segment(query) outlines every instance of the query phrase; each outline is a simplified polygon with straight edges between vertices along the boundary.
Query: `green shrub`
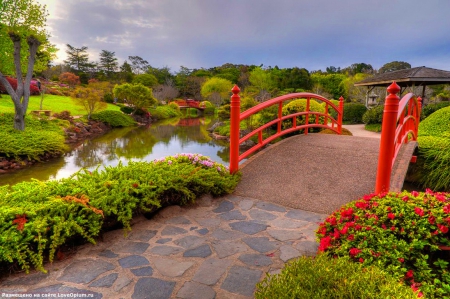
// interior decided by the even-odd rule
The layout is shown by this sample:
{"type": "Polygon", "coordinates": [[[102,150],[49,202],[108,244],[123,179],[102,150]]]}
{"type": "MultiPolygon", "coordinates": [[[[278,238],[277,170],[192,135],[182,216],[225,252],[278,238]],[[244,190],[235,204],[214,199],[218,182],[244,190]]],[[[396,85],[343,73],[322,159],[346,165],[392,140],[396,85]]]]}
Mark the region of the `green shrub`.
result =
{"type": "MultiPolygon", "coordinates": [[[[150,112],[153,118],[160,119],[166,119],[174,117],[178,117],[182,115],[181,111],[180,111],[179,107],[173,107],[169,105],[159,106],[158,107],[149,109],[150,112]]],[[[178,105],[174,103],[174,105],[178,105]]]]}
{"type": "Polygon", "coordinates": [[[413,288],[418,288],[424,293],[426,298],[448,298],[450,294],[450,286],[449,263],[447,259],[439,249],[439,245],[450,245],[450,241],[448,232],[450,223],[450,193],[434,193],[428,189],[425,193],[414,192],[371,194],[365,196],[361,199],[347,204],[330,215],[318,228],[317,235],[320,240],[319,251],[324,251],[333,256],[348,257],[355,262],[366,265],[376,265],[400,281],[403,280],[413,288]]]}
{"type": "Polygon", "coordinates": [[[354,124],[358,124],[363,122],[362,120],[363,116],[367,110],[367,109],[364,104],[354,103],[344,103],[344,108],[343,121],[347,123],[354,124]]]}
{"type": "MultiPolygon", "coordinates": [[[[336,132],[330,129],[324,129],[319,132],[319,133],[324,134],[337,134],[336,132]]],[[[344,128],[342,128],[341,135],[344,135],[353,136],[353,135],[348,129],[344,128]]]]}
{"type": "Polygon", "coordinates": [[[14,118],[14,114],[10,113],[0,114],[0,155],[17,158],[26,157],[30,159],[37,160],[43,155],[48,153],[56,155],[64,153],[68,148],[65,142],[65,134],[63,128],[69,125],[68,121],[56,119],[51,120],[35,118],[31,116],[26,116],[25,119],[26,126],[24,131],[18,131],[13,128],[14,118]]]}
{"type": "MultiPolygon", "coordinates": [[[[306,111],[307,99],[298,99],[292,101],[283,107],[282,112],[283,116],[300,112],[306,111]]],[[[315,101],[311,100],[309,110],[312,111],[324,113],[326,109],[322,105],[315,101]]],[[[305,124],[306,120],[306,116],[298,116],[296,122],[297,126],[305,124]]],[[[283,122],[283,127],[288,128],[292,127],[292,120],[289,119],[283,122]]],[[[311,124],[315,123],[316,119],[316,115],[309,115],[308,121],[311,124]]],[[[322,124],[324,123],[324,118],[322,115],[319,119],[319,123],[322,124]]]]}
{"type": "MultiPolygon", "coordinates": [[[[332,116],[335,119],[337,119],[337,113],[335,109],[331,107],[328,107],[328,114],[332,116]]],[[[336,106],[339,108],[339,100],[337,100],[331,99],[330,101],[336,106]]],[[[326,102],[322,102],[321,104],[325,109],[326,103],[326,102]]],[[[345,112],[345,109],[344,110],[345,112]]]]}
{"type": "Polygon", "coordinates": [[[179,105],[174,102],[172,102],[168,104],[168,106],[175,110],[180,111],[180,109],[179,105]]]}
{"type": "Polygon", "coordinates": [[[366,124],[365,126],[365,130],[373,132],[381,132],[382,126],[382,124],[375,123],[373,124],[366,124]]]}
{"type": "Polygon", "coordinates": [[[425,119],[426,118],[433,113],[440,109],[450,106],[450,102],[448,101],[445,101],[437,103],[429,104],[422,109],[421,114],[421,119],[425,119]]]}
{"type": "MultiPolygon", "coordinates": [[[[384,106],[377,106],[373,108],[368,110],[364,113],[362,117],[362,121],[366,124],[381,124],[382,122],[384,106]]],[[[345,111],[344,109],[344,113],[345,115],[345,111]]]]}
{"type": "Polygon", "coordinates": [[[132,126],[136,124],[136,122],[129,116],[118,111],[106,110],[93,114],[92,113],[91,119],[103,122],[108,124],[112,126],[113,127],[123,127],[132,126]]]}
{"type": "Polygon", "coordinates": [[[422,186],[427,186],[434,190],[450,191],[450,131],[444,133],[442,137],[430,136],[419,136],[418,140],[419,144],[419,158],[418,158],[421,169],[415,170],[420,173],[418,180],[422,186]]]}
{"type": "Polygon", "coordinates": [[[121,223],[126,229],[130,229],[130,222],[134,214],[154,211],[158,208],[172,204],[188,204],[204,193],[219,196],[233,191],[239,180],[240,174],[230,175],[228,169],[204,156],[196,154],[180,154],[149,162],[130,162],[127,166],[107,167],[103,170],[88,171],[82,170],[70,177],[59,181],[36,181],[20,183],[11,187],[7,186],[0,187],[0,263],[17,263],[28,272],[31,266],[44,271],[43,265],[44,257],[48,255],[51,262],[57,249],[69,239],[80,238],[95,244],[94,237],[98,235],[103,225],[116,222],[121,223]]]}
{"type": "Polygon", "coordinates": [[[128,114],[128,115],[132,113],[135,109],[132,107],[123,105],[123,106],[120,107],[120,111],[124,113],[124,114],[128,114]]]}
{"type": "Polygon", "coordinates": [[[450,107],[445,107],[447,108],[442,108],[438,110],[432,114],[422,121],[420,122],[419,127],[419,136],[435,136],[439,137],[446,133],[450,133],[450,107]]]}
{"type": "Polygon", "coordinates": [[[224,105],[222,105],[218,110],[218,115],[221,120],[229,120],[230,118],[230,107],[232,107],[228,104],[224,105]]]}
{"type": "Polygon", "coordinates": [[[324,254],[320,254],[314,258],[308,257],[302,257],[287,264],[282,270],[280,274],[273,275],[267,274],[263,281],[257,284],[255,294],[255,298],[260,299],[272,298],[280,299],[303,298],[307,299],[340,298],[362,298],[366,299],[385,298],[417,298],[417,296],[410,287],[404,285],[375,266],[363,266],[360,264],[349,262],[348,258],[331,258],[324,254]]]}

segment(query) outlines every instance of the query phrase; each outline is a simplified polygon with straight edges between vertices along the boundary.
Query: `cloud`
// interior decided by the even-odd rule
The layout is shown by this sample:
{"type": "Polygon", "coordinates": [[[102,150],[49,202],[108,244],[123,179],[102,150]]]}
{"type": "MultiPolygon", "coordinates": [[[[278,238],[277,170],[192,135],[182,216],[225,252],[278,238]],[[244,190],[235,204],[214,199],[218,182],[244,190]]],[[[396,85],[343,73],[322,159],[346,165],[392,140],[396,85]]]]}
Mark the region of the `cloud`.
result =
{"type": "MultiPolygon", "coordinates": [[[[145,0],[120,1],[116,0],[69,0],[63,1],[39,0],[48,3],[50,10],[49,25],[53,35],[52,42],[61,45],[70,44],[75,47],[88,46],[91,53],[98,53],[102,50],[114,51],[121,62],[131,55],[139,55],[155,67],[170,66],[174,72],[182,65],[190,68],[213,67],[224,63],[277,65],[281,67],[304,67],[309,70],[322,69],[331,65],[344,67],[357,62],[371,63],[377,69],[385,63],[395,60],[407,61],[414,66],[423,65],[450,70],[449,42],[447,31],[450,26],[450,20],[447,16],[450,6],[449,0],[437,0],[430,2],[419,0],[342,0],[338,1],[318,0],[313,1],[301,0],[145,0]]],[[[64,59],[65,47],[60,50],[60,60],[64,59]]],[[[90,60],[99,60],[93,55],[90,60]]]]}

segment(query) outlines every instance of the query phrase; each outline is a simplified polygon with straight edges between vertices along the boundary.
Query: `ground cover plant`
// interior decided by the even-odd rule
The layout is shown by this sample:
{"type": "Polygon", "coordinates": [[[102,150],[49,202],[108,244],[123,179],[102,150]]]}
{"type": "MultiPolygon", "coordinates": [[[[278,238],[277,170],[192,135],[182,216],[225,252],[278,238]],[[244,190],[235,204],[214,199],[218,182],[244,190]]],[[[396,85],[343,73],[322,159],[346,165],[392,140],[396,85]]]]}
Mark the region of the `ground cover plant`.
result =
{"type": "Polygon", "coordinates": [[[168,105],[154,107],[149,109],[150,115],[151,113],[152,118],[160,120],[161,119],[165,119],[174,117],[178,117],[182,115],[181,111],[180,111],[179,107],[174,107],[174,106],[170,104],[168,105]]]}
{"type": "Polygon", "coordinates": [[[405,299],[418,297],[413,290],[377,267],[373,266],[364,266],[357,263],[353,263],[347,258],[336,258],[330,257],[325,254],[321,254],[315,257],[306,257],[304,256],[290,262],[283,268],[281,273],[273,275],[268,274],[256,287],[255,298],[260,299],[272,298],[283,299],[299,298],[318,299],[328,298],[333,299],[362,298],[366,299],[385,298],[401,298],[405,299]]]}
{"type": "Polygon", "coordinates": [[[24,131],[15,130],[12,125],[14,118],[14,113],[2,113],[0,116],[0,155],[17,159],[26,158],[33,160],[38,160],[43,155],[48,153],[54,155],[63,154],[68,148],[65,142],[65,136],[63,128],[70,126],[68,121],[56,119],[53,120],[41,119],[31,116],[25,116],[26,126],[24,131]]]}
{"type": "Polygon", "coordinates": [[[79,238],[94,243],[102,228],[113,223],[119,223],[129,230],[132,217],[138,213],[153,212],[161,207],[173,204],[183,205],[192,202],[203,193],[218,196],[232,192],[239,181],[240,174],[231,175],[226,167],[199,154],[179,154],[150,162],[130,162],[127,166],[121,165],[93,171],[82,170],[68,178],[56,181],[35,181],[0,187],[0,265],[16,265],[27,271],[32,267],[44,271],[44,262],[46,257],[52,262],[59,247],[70,239],[79,238]]]}
{"type": "Polygon", "coordinates": [[[132,126],[136,124],[136,122],[128,115],[124,114],[119,111],[105,110],[100,112],[92,114],[91,117],[92,120],[96,120],[107,124],[112,126],[113,127],[123,127],[132,126]]]}
{"type": "Polygon", "coordinates": [[[345,205],[330,215],[319,227],[317,231],[317,236],[320,241],[319,250],[338,257],[346,257],[365,266],[374,265],[382,269],[397,279],[411,286],[412,290],[417,290],[419,296],[423,295],[427,298],[448,298],[450,294],[450,279],[448,258],[439,246],[450,246],[449,232],[450,218],[450,193],[435,193],[428,189],[426,192],[385,193],[378,195],[366,195],[361,199],[345,205]]]}

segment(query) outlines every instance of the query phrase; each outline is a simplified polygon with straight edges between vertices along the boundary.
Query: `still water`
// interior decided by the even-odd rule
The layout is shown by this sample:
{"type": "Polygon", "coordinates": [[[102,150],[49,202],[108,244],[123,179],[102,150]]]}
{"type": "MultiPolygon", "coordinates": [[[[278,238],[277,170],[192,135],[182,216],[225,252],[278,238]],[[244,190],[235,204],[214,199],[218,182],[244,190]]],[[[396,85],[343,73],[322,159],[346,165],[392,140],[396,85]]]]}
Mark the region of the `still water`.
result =
{"type": "Polygon", "coordinates": [[[0,175],[0,185],[13,184],[24,181],[29,181],[34,178],[42,181],[65,178],[82,168],[93,169],[106,166],[115,166],[121,161],[123,165],[131,161],[152,161],[159,158],[180,153],[198,153],[209,157],[215,161],[228,166],[229,156],[228,141],[216,140],[209,136],[208,128],[218,121],[215,117],[209,116],[197,118],[179,118],[166,120],[154,123],[144,127],[138,127],[115,129],[100,137],[86,141],[62,157],[43,163],[38,163],[30,167],[10,173],[0,175]]]}

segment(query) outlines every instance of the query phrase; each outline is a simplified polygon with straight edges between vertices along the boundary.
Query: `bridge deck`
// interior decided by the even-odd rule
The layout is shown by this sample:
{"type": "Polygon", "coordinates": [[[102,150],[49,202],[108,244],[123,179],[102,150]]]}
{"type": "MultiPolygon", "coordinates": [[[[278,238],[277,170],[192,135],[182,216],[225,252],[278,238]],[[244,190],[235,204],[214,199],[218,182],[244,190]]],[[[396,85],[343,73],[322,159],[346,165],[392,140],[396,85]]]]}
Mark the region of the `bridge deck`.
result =
{"type": "Polygon", "coordinates": [[[294,208],[321,213],[331,213],[345,203],[355,200],[374,191],[380,140],[376,138],[319,134],[310,134],[291,137],[271,146],[247,160],[241,167],[243,177],[235,192],[237,195],[269,201],[294,208]]]}

